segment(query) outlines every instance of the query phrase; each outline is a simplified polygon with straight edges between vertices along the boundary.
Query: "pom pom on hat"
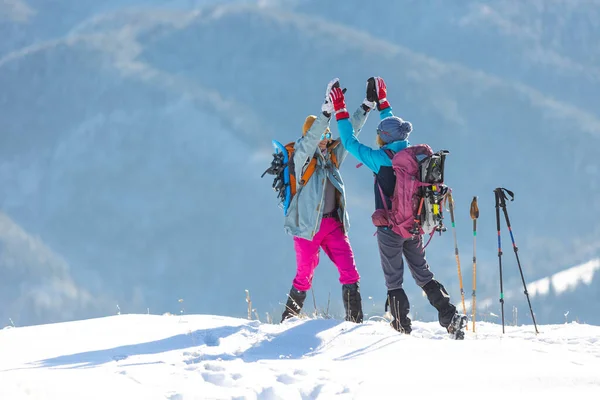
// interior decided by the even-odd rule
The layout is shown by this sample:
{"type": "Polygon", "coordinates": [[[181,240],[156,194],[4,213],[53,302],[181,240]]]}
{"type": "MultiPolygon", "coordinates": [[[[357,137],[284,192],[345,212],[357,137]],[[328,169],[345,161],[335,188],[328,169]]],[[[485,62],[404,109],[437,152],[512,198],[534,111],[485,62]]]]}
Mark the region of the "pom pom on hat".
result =
{"type": "Polygon", "coordinates": [[[412,125],[409,121],[405,121],[400,118],[396,116],[392,116],[384,119],[379,123],[377,130],[378,133],[383,142],[387,144],[396,141],[402,141],[408,139],[409,136],[412,130],[412,125]]]}

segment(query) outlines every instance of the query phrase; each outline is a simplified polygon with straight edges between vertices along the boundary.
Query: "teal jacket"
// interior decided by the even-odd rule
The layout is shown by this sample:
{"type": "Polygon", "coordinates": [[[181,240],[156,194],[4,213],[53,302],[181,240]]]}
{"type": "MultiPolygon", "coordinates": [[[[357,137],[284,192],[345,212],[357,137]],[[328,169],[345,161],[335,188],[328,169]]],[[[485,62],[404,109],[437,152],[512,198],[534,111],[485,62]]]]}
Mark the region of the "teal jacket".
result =
{"type": "MultiPolygon", "coordinates": [[[[337,167],[333,164],[329,152],[324,157],[318,148],[322,133],[329,127],[330,120],[320,112],[313,124],[304,137],[297,140],[294,153],[295,176],[302,176],[303,171],[314,155],[318,158],[314,173],[303,187],[297,180],[297,191],[290,203],[287,214],[284,219],[284,229],[289,235],[311,240],[319,230],[322,219],[326,179],[328,179],[338,191],[339,216],[347,233],[350,225],[346,205],[345,190],[343,181],[339,168],[349,152],[338,139],[334,143],[335,147],[332,151],[336,156],[338,163],[337,167]]],[[[368,113],[360,106],[349,119],[345,120],[354,136],[358,136],[368,117],[368,113]]]]}
{"type": "MultiPolygon", "coordinates": [[[[384,149],[389,149],[396,153],[410,146],[410,142],[408,140],[392,142],[378,149],[374,149],[359,142],[352,123],[348,119],[338,120],[338,129],[340,133],[341,142],[345,149],[376,174],[382,166],[392,166],[392,161],[384,149]]],[[[384,119],[393,115],[391,106],[387,109],[380,111],[380,119],[384,119]]]]}

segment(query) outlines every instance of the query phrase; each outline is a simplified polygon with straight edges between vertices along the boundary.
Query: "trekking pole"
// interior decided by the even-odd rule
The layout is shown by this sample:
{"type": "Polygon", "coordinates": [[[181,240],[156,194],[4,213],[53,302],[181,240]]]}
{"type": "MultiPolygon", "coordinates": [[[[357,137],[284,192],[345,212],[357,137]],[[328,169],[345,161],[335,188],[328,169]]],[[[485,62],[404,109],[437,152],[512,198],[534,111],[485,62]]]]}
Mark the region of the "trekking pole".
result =
{"type": "Polygon", "coordinates": [[[519,270],[523,285],[524,289],[524,293],[526,296],[533,321],[536,334],[539,334],[529,295],[527,289],[526,284],[518,254],[518,248],[515,242],[507,210],[505,201],[507,198],[506,193],[511,197],[511,201],[514,201],[514,193],[508,189],[502,188],[497,188],[496,190],[500,199],[500,206],[502,207],[506,222],[507,226],[511,239],[519,270]]]}
{"type": "Polygon", "coordinates": [[[503,292],[502,269],[502,250],[501,243],[500,220],[500,216],[499,212],[500,206],[500,199],[503,194],[499,188],[494,190],[495,196],[496,220],[498,239],[498,255],[499,267],[500,289],[500,301],[501,307],[502,329],[502,333],[505,334],[504,319],[504,296],[503,292]]]}
{"type": "Polygon", "coordinates": [[[459,282],[462,301],[463,312],[466,316],[466,307],[465,305],[464,294],[462,276],[459,256],[459,252],[457,242],[457,238],[455,225],[454,208],[454,200],[450,190],[447,195],[448,197],[449,207],[453,232],[455,248],[455,256],[457,264],[459,282]]]}
{"type": "Polygon", "coordinates": [[[477,219],[479,216],[479,211],[477,203],[477,196],[474,196],[470,207],[470,215],[473,221],[473,277],[472,306],[472,329],[475,333],[476,309],[476,241],[477,223],[477,219]]]}

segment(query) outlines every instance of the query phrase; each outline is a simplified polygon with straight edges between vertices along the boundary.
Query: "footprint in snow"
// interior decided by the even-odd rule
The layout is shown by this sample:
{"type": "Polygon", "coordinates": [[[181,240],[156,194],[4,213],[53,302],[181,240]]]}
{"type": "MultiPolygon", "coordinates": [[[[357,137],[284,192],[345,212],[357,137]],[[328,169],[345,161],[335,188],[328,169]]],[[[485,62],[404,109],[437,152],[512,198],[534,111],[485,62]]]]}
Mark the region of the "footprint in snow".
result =
{"type": "Polygon", "coordinates": [[[235,384],[231,376],[227,374],[219,372],[217,373],[208,372],[204,372],[200,374],[204,380],[217,386],[227,387],[231,387],[235,384]]]}
{"type": "Polygon", "coordinates": [[[219,372],[221,372],[225,370],[226,369],[222,366],[218,364],[212,363],[205,363],[204,365],[204,369],[208,371],[219,372]]]}
{"type": "Polygon", "coordinates": [[[287,374],[282,374],[278,376],[277,377],[277,381],[284,384],[291,384],[296,383],[297,379],[287,374]]]}

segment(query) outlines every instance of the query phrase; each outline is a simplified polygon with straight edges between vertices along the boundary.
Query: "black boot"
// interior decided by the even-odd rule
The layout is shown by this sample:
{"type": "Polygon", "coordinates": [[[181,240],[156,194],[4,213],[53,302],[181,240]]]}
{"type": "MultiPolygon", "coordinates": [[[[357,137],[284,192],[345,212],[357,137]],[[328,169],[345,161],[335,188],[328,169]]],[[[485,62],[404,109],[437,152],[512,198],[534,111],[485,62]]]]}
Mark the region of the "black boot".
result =
{"type": "Polygon", "coordinates": [[[435,307],[438,311],[439,324],[446,328],[450,326],[452,320],[456,313],[456,308],[450,301],[450,297],[443,285],[434,279],[432,280],[422,287],[426,294],[431,305],[435,307]]]}
{"type": "Polygon", "coordinates": [[[285,309],[283,313],[281,322],[289,318],[296,316],[298,316],[303,306],[307,293],[306,291],[300,291],[292,287],[289,293],[285,309]]]}
{"type": "Polygon", "coordinates": [[[391,325],[397,331],[408,334],[412,331],[411,320],[408,316],[410,305],[408,298],[404,290],[401,288],[388,291],[385,311],[387,311],[387,305],[389,304],[390,308],[390,312],[393,318],[391,325]]]}
{"type": "Polygon", "coordinates": [[[358,323],[362,323],[363,321],[362,301],[359,287],[359,282],[352,284],[346,284],[342,286],[343,300],[345,311],[346,313],[345,320],[358,323]]]}
{"type": "Polygon", "coordinates": [[[452,319],[450,324],[447,328],[448,333],[456,340],[464,340],[464,329],[467,324],[467,316],[463,314],[455,313],[452,319]]]}

